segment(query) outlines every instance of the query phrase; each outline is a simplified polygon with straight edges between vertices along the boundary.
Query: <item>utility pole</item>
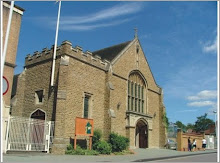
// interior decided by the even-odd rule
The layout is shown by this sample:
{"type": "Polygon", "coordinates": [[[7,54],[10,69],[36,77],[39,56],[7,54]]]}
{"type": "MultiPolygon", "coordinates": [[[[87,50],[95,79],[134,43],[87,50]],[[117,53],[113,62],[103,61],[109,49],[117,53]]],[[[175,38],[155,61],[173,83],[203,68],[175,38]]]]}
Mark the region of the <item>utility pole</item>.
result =
{"type": "Polygon", "coordinates": [[[217,111],[213,111],[213,112],[215,115],[215,126],[216,140],[216,146],[218,149],[217,145],[218,147],[218,137],[217,124],[217,111]]]}

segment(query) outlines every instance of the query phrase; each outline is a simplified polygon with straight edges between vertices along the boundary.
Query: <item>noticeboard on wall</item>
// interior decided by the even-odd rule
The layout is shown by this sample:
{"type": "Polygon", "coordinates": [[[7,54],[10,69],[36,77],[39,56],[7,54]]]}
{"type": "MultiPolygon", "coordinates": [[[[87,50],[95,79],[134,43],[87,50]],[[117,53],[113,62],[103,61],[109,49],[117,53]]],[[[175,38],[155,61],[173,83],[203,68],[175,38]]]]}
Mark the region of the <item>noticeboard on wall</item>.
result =
{"type": "Polygon", "coordinates": [[[94,126],[93,123],[93,119],[86,119],[84,118],[76,117],[75,124],[75,135],[82,135],[89,136],[93,136],[93,130],[94,126]]]}

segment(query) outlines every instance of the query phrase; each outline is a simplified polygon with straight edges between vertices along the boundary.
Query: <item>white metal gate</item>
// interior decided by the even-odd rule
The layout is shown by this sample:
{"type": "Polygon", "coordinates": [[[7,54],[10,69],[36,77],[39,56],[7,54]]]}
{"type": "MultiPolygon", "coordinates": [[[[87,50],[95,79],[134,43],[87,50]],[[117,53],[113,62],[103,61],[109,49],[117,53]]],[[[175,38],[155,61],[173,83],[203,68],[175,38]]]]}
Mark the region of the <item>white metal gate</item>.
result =
{"type": "Polygon", "coordinates": [[[17,151],[44,151],[49,152],[50,145],[51,145],[53,140],[54,122],[52,121],[47,121],[29,118],[19,117],[14,117],[10,116],[8,120],[8,123],[6,135],[6,144],[7,142],[6,150],[17,151]]]}
{"type": "Polygon", "coordinates": [[[212,135],[205,135],[206,143],[207,144],[206,147],[208,149],[214,149],[215,145],[215,137],[212,135]]]}

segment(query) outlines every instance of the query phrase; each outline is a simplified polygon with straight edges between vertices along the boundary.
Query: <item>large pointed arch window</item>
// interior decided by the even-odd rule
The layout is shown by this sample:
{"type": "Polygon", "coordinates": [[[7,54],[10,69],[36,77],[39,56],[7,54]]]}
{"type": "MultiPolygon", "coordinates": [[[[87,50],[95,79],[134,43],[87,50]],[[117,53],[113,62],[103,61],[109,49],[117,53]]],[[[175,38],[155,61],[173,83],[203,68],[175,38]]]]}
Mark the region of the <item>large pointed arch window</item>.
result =
{"type": "Polygon", "coordinates": [[[138,72],[134,72],[129,75],[128,84],[128,106],[127,110],[132,111],[133,111],[141,113],[145,113],[145,93],[144,93],[146,89],[145,83],[141,75],[138,72]]]}

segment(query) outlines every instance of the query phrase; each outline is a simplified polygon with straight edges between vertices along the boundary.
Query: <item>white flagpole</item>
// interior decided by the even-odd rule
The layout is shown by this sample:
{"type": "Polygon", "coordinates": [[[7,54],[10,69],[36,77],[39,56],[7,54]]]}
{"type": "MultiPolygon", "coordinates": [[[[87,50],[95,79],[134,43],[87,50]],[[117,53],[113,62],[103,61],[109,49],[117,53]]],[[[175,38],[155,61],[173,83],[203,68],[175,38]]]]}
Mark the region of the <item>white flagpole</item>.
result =
{"type": "Polygon", "coordinates": [[[51,86],[54,86],[54,80],[55,66],[56,55],[57,43],[58,33],[59,25],[60,13],[61,5],[61,1],[59,1],[59,3],[58,15],[57,22],[56,33],[55,40],[54,51],[53,58],[52,69],[51,82],[51,86]]]}
{"type": "Polygon", "coordinates": [[[7,51],[8,41],[10,30],[11,23],[13,11],[14,5],[14,1],[11,1],[10,11],[8,21],[6,33],[5,37],[5,41],[4,46],[2,60],[3,58],[2,67],[2,73],[3,73],[5,61],[7,51]]]}
{"type": "MultiPolygon", "coordinates": [[[[6,32],[4,45],[3,54],[2,51],[2,41],[1,42],[1,55],[2,55],[1,72],[3,75],[5,61],[7,51],[8,41],[10,30],[11,23],[13,12],[14,5],[14,1],[11,1],[10,10],[8,21],[6,32]]],[[[0,39],[3,40],[3,24],[2,18],[3,12],[3,2],[1,2],[1,27],[0,32],[2,33],[1,37],[2,39],[0,39]]],[[[4,101],[2,97],[1,103],[1,105],[3,109],[1,109],[1,116],[3,112],[2,110],[4,109],[4,101]]],[[[3,142],[3,138],[2,134],[3,132],[2,127],[1,130],[1,142],[3,142]]],[[[2,155],[3,157],[2,152],[3,154],[2,145],[1,147],[1,162],[2,160],[2,155]]],[[[2,76],[3,76],[2,74],[1,79],[1,86],[2,84],[2,76]]],[[[2,92],[2,87],[1,89],[1,94],[2,92]]],[[[2,117],[1,120],[2,122],[2,117]]],[[[0,95],[2,96],[2,94],[0,95]]]]}
{"type": "MultiPolygon", "coordinates": [[[[2,107],[1,111],[1,115],[0,119],[2,123],[3,107],[4,109],[3,104],[2,90],[3,90],[1,86],[1,92],[0,90],[1,94],[0,93],[1,101],[1,109],[2,107]]],[[[2,18],[3,16],[0,17],[1,21],[1,28],[0,26],[1,30],[0,28],[1,32],[0,30],[1,34],[1,56],[2,54],[2,46],[3,44],[2,45],[3,36],[2,38],[3,33],[2,26],[3,28],[2,22],[3,24],[2,18]]],[[[3,148],[1,144],[1,162],[3,162],[3,148]]],[[[0,3],[1,12],[0,14],[3,15],[3,11],[2,13],[3,7],[3,3],[1,0],[0,3]]],[[[0,134],[1,138],[1,142],[3,143],[3,130],[2,128],[4,127],[1,127],[1,136],[0,134]]],[[[0,81],[1,83],[0,83],[2,87],[2,77],[3,72],[1,71],[1,76],[0,74],[1,79],[0,81]]],[[[1,65],[1,70],[2,70],[2,66],[1,65]]]]}

